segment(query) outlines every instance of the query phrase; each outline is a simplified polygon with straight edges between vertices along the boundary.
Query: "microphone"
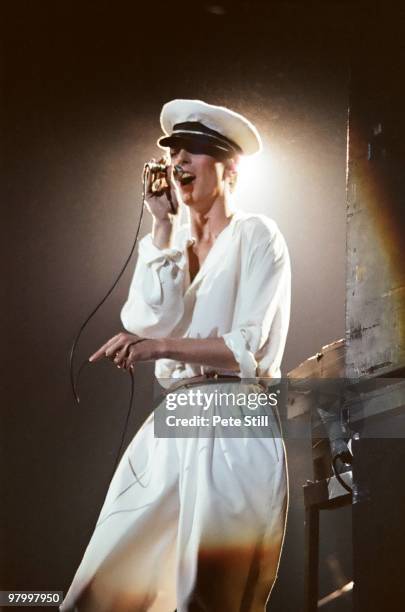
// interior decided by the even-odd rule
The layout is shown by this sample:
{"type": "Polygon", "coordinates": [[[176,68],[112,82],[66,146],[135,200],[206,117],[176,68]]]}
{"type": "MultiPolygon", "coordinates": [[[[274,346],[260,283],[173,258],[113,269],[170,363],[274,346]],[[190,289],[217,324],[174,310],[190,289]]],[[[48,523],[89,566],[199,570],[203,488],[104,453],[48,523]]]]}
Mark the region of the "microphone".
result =
{"type": "MultiPolygon", "coordinates": [[[[168,164],[160,162],[149,161],[144,164],[143,177],[152,175],[152,191],[156,193],[161,192],[163,187],[166,187],[167,181],[168,164]],[[163,177],[159,177],[158,175],[163,175],[163,177]]],[[[180,164],[176,164],[173,168],[173,175],[181,184],[185,185],[192,182],[195,177],[186,171],[180,164]]]]}
{"type": "Polygon", "coordinates": [[[162,163],[150,161],[144,164],[144,171],[148,171],[153,173],[157,173],[159,172],[165,174],[167,173],[167,165],[162,163]]]}

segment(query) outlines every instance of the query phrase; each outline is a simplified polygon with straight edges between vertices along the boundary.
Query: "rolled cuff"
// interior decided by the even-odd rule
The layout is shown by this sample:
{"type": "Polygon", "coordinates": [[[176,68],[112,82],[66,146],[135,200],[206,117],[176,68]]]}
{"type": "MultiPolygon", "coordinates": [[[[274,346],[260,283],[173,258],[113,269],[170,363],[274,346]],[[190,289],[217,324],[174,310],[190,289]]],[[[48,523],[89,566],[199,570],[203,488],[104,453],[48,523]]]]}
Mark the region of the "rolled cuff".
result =
{"type": "Polygon", "coordinates": [[[180,267],[184,267],[184,252],[177,248],[171,248],[159,249],[153,242],[152,235],[148,234],[139,242],[138,253],[143,262],[147,264],[151,264],[156,262],[160,262],[162,263],[169,260],[174,262],[180,267]]]}
{"type": "Polygon", "coordinates": [[[153,308],[162,307],[164,296],[163,286],[166,286],[166,292],[177,294],[179,289],[182,285],[186,263],[185,252],[177,248],[172,248],[160,249],[153,244],[152,237],[150,233],[139,242],[139,258],[149,272],[143,275],[142,284],[142,293],[146,304],[153,308]]]}
{"type": "Polygon", "coordinates": [[[242,328],[228,333],[222,336],[227,347],[233,352],[235,359],[239,364],[240,368],[240,378],[255,378],[257,375],[257,369],[258,365],[253,352],[250,350],[246,336],[246,331],[242,328]]]}

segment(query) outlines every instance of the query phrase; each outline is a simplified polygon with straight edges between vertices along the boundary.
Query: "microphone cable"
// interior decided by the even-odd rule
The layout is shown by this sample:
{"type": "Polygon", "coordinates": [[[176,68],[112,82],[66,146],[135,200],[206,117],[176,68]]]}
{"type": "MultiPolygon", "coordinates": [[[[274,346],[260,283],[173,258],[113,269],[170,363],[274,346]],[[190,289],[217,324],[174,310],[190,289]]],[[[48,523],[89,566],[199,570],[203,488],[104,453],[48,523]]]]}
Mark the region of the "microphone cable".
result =
{"type": "MultiPolygon", "coordinates": [[[[89,365],[88,358],[82,363],[76,375],[75,372],[75,360],[77,348],[82,334],[90,321],[112,293],[123,275],[134,253],[136,246],[142,222],[145,204],[147,178],[147,170],[148,164],[145,164],[142,179],[142,205],[134,240],[129,253],[122,267],[110,288],[104,296],[86,318],[80,327],[74,339],[71,347],[69,360],[70,378],[71,387],[76,404],[80,405],[80,397],[78,391],[78,387],[82,371],[86,365],[89,365]]],[[[133,402],[134,392],[134,374],[132,369],[128,369],[131,380],[129,404],[119,449],[116,457],[112,475],[114,474],[119,461],[120,456],[124,443],[133,402]]]]}

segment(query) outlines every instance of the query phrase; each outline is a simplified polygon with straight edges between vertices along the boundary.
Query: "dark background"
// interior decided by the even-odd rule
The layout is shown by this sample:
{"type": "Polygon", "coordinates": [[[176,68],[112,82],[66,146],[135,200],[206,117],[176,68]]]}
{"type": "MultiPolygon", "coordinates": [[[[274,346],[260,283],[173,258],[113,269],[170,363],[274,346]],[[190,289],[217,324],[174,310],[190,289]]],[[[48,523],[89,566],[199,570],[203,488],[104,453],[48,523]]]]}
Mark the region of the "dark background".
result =
{"type": "MultiPolygon", "coordinates": [[[[111,285],[130,248],[140,211],[142,163],[159,152],[154,145],[160,133],[158,117],[162,104],[172,98],[191,97],[229,106],[255,121],[273,161],[270,171],[258,163],[260,171],[252,180],[252,194],[241,201],[242,208],[267,214],[278,222],[290,249],[293,274],[292,317],[283,366],[284,374],[328,343],[344,336],[346,127],[348,100],[348,42],[351,8],[348,2],[269,2],[173,3],[69,2],[2,2],[3,55],[2,172],[4,234],[3,352],[2,434],[1,589],[67,589],[81,558],[105,496],[120,442],[128,406],[129,380],[107,362],[84,369],[80,386],[81,404],[75,405],[69,384],[69,349],[79,325],[111,285]]],[[[289,441],[288,446],[291,491],[289,521],[279,577],[268,609],[285,612],[303,609],[303,504],[301,486],[312,474],[307,441],[289,441]]],[[[321,519],[321,597],[350,580],[350,514],[344,508],[321,519]]],[[[79,346],[79,362],[120,328],[119,311],[124,301],[134,265],[133,259],[116,291],[89,326],[79,346]]],[[[135,399],[126,437],[127,444],[151,409],[153,364],[139,364],[135,376],[135,399]]],[[[325,611],[347,609],[340,599],[325,607],[325,611]]],[[[146,218],[142,235],[150,228],[146,218]]]]}

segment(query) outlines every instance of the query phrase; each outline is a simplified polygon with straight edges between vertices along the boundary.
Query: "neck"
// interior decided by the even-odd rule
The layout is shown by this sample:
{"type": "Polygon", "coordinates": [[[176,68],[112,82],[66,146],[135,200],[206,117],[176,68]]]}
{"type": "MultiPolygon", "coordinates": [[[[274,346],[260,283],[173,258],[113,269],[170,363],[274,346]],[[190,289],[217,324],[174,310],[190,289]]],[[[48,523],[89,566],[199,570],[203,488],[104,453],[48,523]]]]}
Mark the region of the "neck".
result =
{"type": "Polygon", "coordinates": [[[213,242],[219,234],[229,223],[233,215],[229,205],[228,199],[222,194],[214,200],[211,205],[203,210],[196,210],[190,207],[191,234],[196,238],[197,242],[204,241],[213,242]]]}

